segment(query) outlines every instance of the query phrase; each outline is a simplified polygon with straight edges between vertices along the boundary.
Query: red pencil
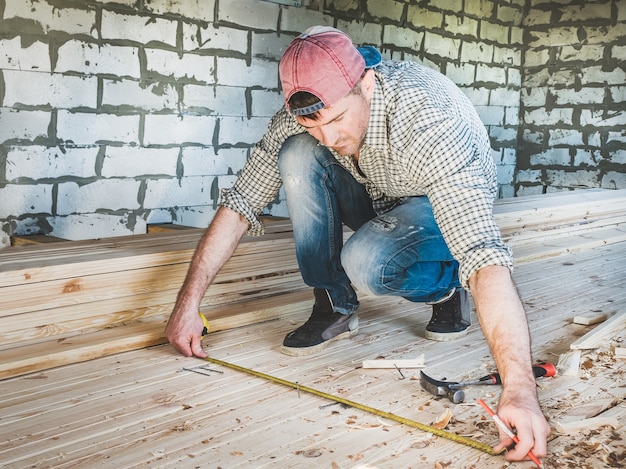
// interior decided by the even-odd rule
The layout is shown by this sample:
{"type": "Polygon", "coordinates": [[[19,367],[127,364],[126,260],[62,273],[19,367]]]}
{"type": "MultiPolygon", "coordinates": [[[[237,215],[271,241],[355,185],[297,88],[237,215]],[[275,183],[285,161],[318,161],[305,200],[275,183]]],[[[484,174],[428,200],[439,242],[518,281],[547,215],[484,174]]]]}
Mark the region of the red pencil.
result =
{"type": "MultiPolygon", "coordinates": [[[[519,439],[504,423],[498,416],[481,398],[476,401],[486,410],[496,423],[515,443],[519,443],[519,439]]],[[[541,468],[542,464],[532,451],[528,451],[528,456],[537,466],[541,468]]]]}

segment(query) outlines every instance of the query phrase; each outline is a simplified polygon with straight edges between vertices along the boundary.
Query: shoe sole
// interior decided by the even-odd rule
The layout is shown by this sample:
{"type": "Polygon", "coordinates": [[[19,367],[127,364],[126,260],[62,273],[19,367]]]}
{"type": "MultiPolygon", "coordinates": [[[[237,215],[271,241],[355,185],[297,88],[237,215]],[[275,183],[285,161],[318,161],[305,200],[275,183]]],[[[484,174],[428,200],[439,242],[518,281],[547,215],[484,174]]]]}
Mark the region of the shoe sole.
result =
{"type": "Polygon", "coordinates": [[[444,342],[451,341],[455,340],[461,337],[467,335],[469,327],[462,331],[454,332],[442,333],[425,330],[425,338],[436,341],[444,342]]]}
{"type": "Polygon", "coordinates": [[[319,344],[313,346],[307,347],[289,347],[282,345],[280,349],[280,352],[286,355],[295,357],[310,356],[318,353],[326,348],[331,342],[342,339],[346,338],[350,338],[358,333],[358,326],[356,329],[349,331],[344,332],[334,337],[319,344]]]}

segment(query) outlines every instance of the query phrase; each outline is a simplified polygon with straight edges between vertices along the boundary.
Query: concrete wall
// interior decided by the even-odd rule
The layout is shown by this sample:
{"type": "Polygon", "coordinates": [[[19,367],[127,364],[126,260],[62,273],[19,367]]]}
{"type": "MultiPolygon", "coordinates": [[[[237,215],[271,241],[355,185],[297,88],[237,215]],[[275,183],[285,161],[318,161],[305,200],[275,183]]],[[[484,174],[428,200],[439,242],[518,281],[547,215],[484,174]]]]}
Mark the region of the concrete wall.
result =
{"type": "MultiPolygon", "coordinates": [[[[536,76],[554,70],[546,65],[524,66],[524,51],[541,56],[552,40],[545,35],[551,21],[540,22],[545,5],[527,5],[527,0],[451,0],[444,2],[420,2],[409,0],[305,0],[300,8],[256,0],[0,0],[0,231],[10,234],[45,233],[69,239],[84,239],[145,232],[147,223],[171,222],[205,227],[214,214],[220,188],[230,186],[271,116],[281,104],[277,65],[284,48],[299,32],[314,24],[333,25],[350,33],[355,43],[378,45],[386,58],[415,60],[445,73],[468,94],[489,131],[498,169],[501,196],[514,196],[516,186],[524,190],[541,190],[552,182],[541,167],[539,180],[526,177],[536,143],[533,136],[547,131],[533,115],[548,103],[520,107],[520,99],[538,99],[532,84],[523,85],[523,71],[536,76]],[[518,135],[524,135],[523,156],[518,155],[518,135]]],[[[618,41],[624,25],[623,2],[602,2],[610,5],[612,32],[606,43],[618,41]]],[[[580,120],[589,141],[592,127],[620,111],[592,108],[580,120]]],[[[605,88],[623,98],[625,78],[600,66],[597,75],[621,84],[605,88]]],[[[606,148],[624,147],[623,132],[606,130],[599,138],[606,148]]],[[[267,211],[280,216],[288,214],[281,196],[267,211]]],[[[563,61],[572,51],[564,43],[552,57],[563,61]]],[[[624,47],[610,46],[610,54],[624,54],[624,47]]],[[[580,8],[560,1],[563,12],[580,8]]],[[[619,96],[604,95],[603,102],[615,101],[619,96]]],[[[561,104],[550,98],[550,111],[561,104]]],[[[625,161],[622,149],[613,159],[625,161]]],[[[588,141],[574,148],[587,150],[588,141]]],[[[575,101],[580,98],[571,92],[568,99],[575,101]]]]}
{"type": "Polygon", "coordinates": [[[526,50],[523,71],[520,142],[517,163],[516,186],[518,195],[597,187],[620,189],[626,188],[626,1],[566,1],[552,2],[533,0],[524,21],[526,50]]]}

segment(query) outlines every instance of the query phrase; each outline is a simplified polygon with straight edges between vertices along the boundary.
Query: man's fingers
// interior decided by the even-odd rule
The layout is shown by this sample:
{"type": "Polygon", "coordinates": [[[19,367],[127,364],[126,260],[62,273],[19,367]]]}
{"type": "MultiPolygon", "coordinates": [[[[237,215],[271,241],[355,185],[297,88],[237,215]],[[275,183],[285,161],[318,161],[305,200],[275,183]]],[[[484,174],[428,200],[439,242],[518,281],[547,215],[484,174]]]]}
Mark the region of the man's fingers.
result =
{"type": "Polygon", "coordinates": [[[206,358],[208,355],[204,350],[202,346],[202,342],[200,337],[198,336],[194,336],[191,340],[191,350],[193,355],[200,358],[206,358]]]}

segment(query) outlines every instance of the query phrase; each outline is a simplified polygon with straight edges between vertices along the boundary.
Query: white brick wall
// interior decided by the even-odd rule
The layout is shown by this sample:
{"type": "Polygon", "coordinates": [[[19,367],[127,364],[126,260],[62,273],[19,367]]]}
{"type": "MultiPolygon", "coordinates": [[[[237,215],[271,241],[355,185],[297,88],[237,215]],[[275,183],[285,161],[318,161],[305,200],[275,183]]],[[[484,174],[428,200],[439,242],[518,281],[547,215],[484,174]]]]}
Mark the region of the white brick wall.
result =
{"type": "Polygon", "coordinates": [[[58,147],[49,148],[37,145],[9,147],[6,159],[6,181],[15,181],[21,178],[36,180],[45,179],[54,179],[71,177],[82,178],[92,178],[96,176],[96,161],[99,149],[95,147],[62,149],[58,147]]]}
{"type": "Polygon", "coordinates": [[[12,107],[17,105],[36,106],[49,106],[60,109],[66,109],[84,106],[85,107],[95,108],[97,103],[98,82],[96,77],[90,76],[85,77],[69,76],[55,73],[9,70],[3,72],[5,87],[4,105],[12,107]]]}

